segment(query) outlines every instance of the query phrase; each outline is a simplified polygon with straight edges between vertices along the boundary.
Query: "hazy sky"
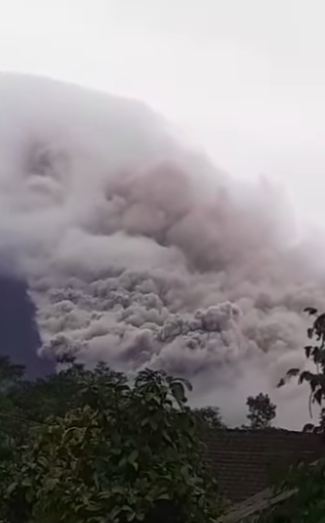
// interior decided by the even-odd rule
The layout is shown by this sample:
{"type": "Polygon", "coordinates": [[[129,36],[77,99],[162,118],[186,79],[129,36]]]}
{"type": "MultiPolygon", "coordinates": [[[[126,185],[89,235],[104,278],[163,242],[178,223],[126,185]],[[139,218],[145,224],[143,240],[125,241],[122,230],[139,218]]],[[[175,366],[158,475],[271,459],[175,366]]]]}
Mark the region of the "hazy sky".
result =
{"type": "Polygon", "coordinates": [[[288,185],[298,208],[304,207],[309,219],[321,222],[325,215],[323,208],[323,194],[325,190],[325,0],[0,0],[0,70],[34,73],[74,82],[99,89],[143,99],[189,131],[197,141],[203,145],[220,165],[238,176],[252,177],[264,174],[288,185]]]}

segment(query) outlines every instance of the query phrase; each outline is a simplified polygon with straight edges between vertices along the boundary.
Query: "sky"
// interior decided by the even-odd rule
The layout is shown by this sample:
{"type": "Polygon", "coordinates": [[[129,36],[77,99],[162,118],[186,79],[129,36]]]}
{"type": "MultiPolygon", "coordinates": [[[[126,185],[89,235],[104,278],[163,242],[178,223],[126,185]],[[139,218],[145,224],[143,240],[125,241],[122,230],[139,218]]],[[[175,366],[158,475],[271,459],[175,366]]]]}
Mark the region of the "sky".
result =
{"type": "Polygon", "coordinates": [[[141,99],[165,115],[199,146],[204,148],[218,165],[236,176],[251,179],[264,175],[284,186],[299,213],[310,222],[322,225],[325,218],[323,195],[325,191],[325,39],[324,26],[325,4],[322,0],[47,0],[0,0],[0,71],[31,73],[50,77],[113,93],[141,99]]]}

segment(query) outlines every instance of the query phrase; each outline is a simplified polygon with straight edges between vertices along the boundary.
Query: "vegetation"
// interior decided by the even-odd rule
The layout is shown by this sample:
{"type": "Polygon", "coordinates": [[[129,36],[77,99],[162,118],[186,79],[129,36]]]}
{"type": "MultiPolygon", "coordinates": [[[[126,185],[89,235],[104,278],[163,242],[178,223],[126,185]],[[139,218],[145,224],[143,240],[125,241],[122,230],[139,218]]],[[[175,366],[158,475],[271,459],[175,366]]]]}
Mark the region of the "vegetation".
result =
{"type": "Polygon", "coordinates": [[[255,397],[249,396],[246,403],[248,407],[249,411],[247,417],[250,423],[249,428],[256,429],[266,429],[271,427],[272,421],[276,415],[276,407],[271,401],[267,394],[260,393],[255,397]]]}
{"type": "Polygon", "coordinates": [[[32,383],[23,380],[23,368],[12,365],[6,358],[0,361],[0,437],[1,441],[0,472],[0,521],[7,523],[60,523],[123,523],[144,521],[150,523],[163,521],[207,523],[214,520],[219,513],[216,504],[216,490],[203,467],[197,435],[197,417],[187,408],[185,389],[191,387],[185,380],[171,378],[162,372],[142,371],[131,384],[123,374],[114,372],[101,363],[92,372],[73,363],[57,375],[32,383]]]}
{"type": "Polygon", "coordinates": [[[204,426],[210,428],[225,429],[226,426],[222,419],[219,408],[217,407],[208,406],[198,409],[194,409],[194,414],[200,427],[204,426]]]}
{"type": "MultiPolygon", "coordinates": [[[[132,522],[157,523],[212,523],[221,514],[221,504],[216,495],[216,486],[210,479],[203,465],[199,435],[202,427],[225,429],[218,407],[208,407],[192,410],[187,405],[186,390],[192,388],[187,381],[171,377],[162,372],[147,370],[140,372],[131,383],[124,374],[115,372],[103,364],[90,371],[66,358],[62,358],[63,369],[58,374],[31,383],[25,379],[23,367],[12,364],[8,358],[0,358],[0,523],[124,523],[132,522]]],[[[276,489],[276,493],[288,494],[285,500],[260,516],[260,523],[318,523],[325,520],[325,462],[320,461],[311,465],[302,464],[291,470],[285,479],[276,489]]],[[[316,402],[320,409],[319,423],[306,425],[304,430],[324,433],[325,426],[325,316],[310,308],[306,311],[315,318],[308,332],[310,342],[305,348],[306,359],[314,365],[309,370],[290,369],[278,386],[284,385],[291,377],[298,377],[298,383],[308,382],[310,388],[309,411],[316,402]]],[[[277,412],[268,395],[262,394],[247,399],[249,428],[258,429],[269,428],[277,412]]]]}
{"type": "MultiPolygon", "coordinates": [[[[260,519],[261,523],[322,523],[325,519],[325,460],[321,460],[310,465],[301,463],[298,467],[292,468],[283,482],[277,486],[277,491],[290,494],[284,502],[263,515],[260,519]]],[[[313,308],[307,308],[306,312],[315,317],[312,325],[307,332],[310,343],[305,348],[306,358],[314,364],[314,371],[310,370],[290,369],[285,377],[278,385],[283,386],[287,380],[294,376],[298,377],[298,384],[306,382],[310,385],[309,411],[314,403],[318,404],[320,408],[320,417],[318,425],[309,424],[305,426],[304,430],[324,433],[325,423],[324,424],[325,410],[323,406],[325,398],[325,314],[318,315],[318,311],[313,308]]]]}

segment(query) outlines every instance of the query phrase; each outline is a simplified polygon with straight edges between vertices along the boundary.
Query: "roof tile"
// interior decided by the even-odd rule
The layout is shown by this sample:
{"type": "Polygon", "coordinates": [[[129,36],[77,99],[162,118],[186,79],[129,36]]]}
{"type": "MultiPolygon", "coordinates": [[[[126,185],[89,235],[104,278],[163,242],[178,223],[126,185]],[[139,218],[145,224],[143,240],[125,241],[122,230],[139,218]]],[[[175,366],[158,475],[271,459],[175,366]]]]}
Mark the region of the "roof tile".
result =
{"type": "Polygon", "coordinates": [[[322,436],[318,434],[290,431],[280,429],[258,430],[230,429],[224,430],[206,429],[202,435],[205,458],[218,483],[221,492],[233,503],[242,501],[256,494],[269,486],[272,481],[286,468],[301,461],[311,462],[325,455],[325,445],[322,436]]]}

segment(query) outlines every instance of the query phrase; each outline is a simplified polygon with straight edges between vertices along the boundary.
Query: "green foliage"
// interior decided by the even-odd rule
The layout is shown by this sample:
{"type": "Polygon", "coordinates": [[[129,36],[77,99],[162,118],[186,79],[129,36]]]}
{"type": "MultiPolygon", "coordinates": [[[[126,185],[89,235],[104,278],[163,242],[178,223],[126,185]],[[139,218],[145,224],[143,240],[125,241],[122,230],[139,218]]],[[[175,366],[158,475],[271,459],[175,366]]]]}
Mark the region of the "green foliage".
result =
{"type": "Polygon", "coordinates": [[[259,518],[259,523],[321,523],[325,521],[325,464],[323,460],[313,464],[301,464],[297,467],[292,468],[283,482],[277,486],[276,492],[287,493],[287,497],[280,503],[275,505],[259,518]]]}
{"type": "Polygon", "coordinates": [[[260,393],[255,397],[249,396],[246,403],[248,407],[249,411],[247,417],[250,423],[250,428],[255,429],[265,429],[271,427],[272,421],[276,415],[276,407],[271,401],[267,394],[260,393]]]}
{"type": "Polygon", "coordinates": [[[208,406],[197,409],[194,409],[194,414],[196,417],[199,426],[220,429],[225,429],[226,426],[222,419],[219,408],[217,407],[208,406]]]}
{"type": "MultiPolygon", "coordinates": [[[[293,377],[298,377],[298,383],[301,384],[305,382],[309,384],[310,388],[309,409],[310,415],[312,418],[312,404],[316,403],[321,407],[325,398],[325,313],[318,315],[317,309],[308,307],[304,310],[311,316],[316,316],[311,327],[307,331],[308,338],[312,341],[304,349],[306,358],[314,363],[314,373],[310,370],[301,370],[298,368],[293,368],[288,371],[285,377],[280,382],[278,386],[283,386],[287,381],[293,377]]],[[[322,432],[325,427],[325,409],[321,408],[320,421],[318,427],[310,423],[305,426],[304,430],[309,431],[322,432]]]]}
{"type": "MultiPolygon", "coordinates": [[[[320,460],[312,464],[301,464],[297,467],[292,468],[286,478],[277,488],[278,492],[288,493],[287,499],[282,503],[267,511],[260,519],[260,523],[321,523],[325,521],[325,460],[320,460]]],[[[303,429],[324,434],[325,422],[325,410],[322,406],[325,398],[325,314],[318,315],[317,309],[307,307],[306,312],[316,317],[311,328],[308,329],[307,334],[312,343],[305,347],[306,358],[314,363],[314,372],[297,369],[290,369],[284,379],[280,382],[279,386],[285,384],[288,379],[294,376],[298,376],[298,383],[308,382],[310,389],[310,411],[312,403],[318,403],[321,407],[320,422],[318,426],[309,424],[303,429]]]]}
{"type": "Polygon", "coordinates": [[[122,523],[143,521],[157,523],[162,515],[167,522],[210,523],[218,514],[216,507],[216,491],[203,467],[197,435],[195,415],[186,406],[186,389],[191,385],[184,380],[172,378],[161,372],[146,370],[138,374],[133,383],[129,383],[126,377],[100,364],[92,372],[74,364],[57,376],[31,384],[23,382],[21,387],[14,388],[12,398],[20,412],[34,420],[34,425],[26,424],[25,438],[16,440],[16,447],[9,460],[3,460],[0,464],[0,521],[8,523],[61,523],[122,523]]]}
{"type": "Polygon", "coordinates": [[[21,366],[12,364],[7,357],[0,357],[0,460],[11,459],[15,450],[18,441],[22,442],[24,435],[24,428],[18,418],[21,414],[20,410],[13,400],[12,396],[14,392],[21,384],[25,369],[21,366]]]}

